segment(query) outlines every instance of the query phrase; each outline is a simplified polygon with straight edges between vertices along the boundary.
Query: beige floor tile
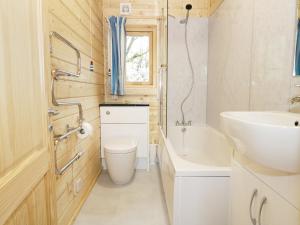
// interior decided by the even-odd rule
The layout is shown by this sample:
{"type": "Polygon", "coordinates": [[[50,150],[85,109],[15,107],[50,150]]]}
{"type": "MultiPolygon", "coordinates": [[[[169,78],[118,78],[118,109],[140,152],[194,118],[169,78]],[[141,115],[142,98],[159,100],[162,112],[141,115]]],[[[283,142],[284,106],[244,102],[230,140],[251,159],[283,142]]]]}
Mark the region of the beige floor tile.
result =
{"type": "Polygon", "coordinates": [[[114,185],[106,172],[102,173],[97,182],[90,195],[81,210],[74,224],[75,225],[157,225],[169,225],[168,221],[165,203],[161,187],[159,171],[157,167],[152,167],[150,172],[141,171],[137,171],[133,180],[130,184],[121,186],[114,185]]]}

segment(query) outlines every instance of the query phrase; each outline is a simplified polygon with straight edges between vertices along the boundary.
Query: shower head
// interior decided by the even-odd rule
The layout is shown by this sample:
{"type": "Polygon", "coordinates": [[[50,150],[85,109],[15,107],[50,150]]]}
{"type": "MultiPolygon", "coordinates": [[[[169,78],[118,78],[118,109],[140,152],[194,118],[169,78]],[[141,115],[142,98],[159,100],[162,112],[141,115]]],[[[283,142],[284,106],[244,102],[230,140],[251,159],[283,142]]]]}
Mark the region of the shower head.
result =
{"type": "Polygon", "coordinates": [[[192,5],[191,4],[187,4],[186,6],[186,10],[191,10],[192,9],[192,5]]]}
{"type": "Polygon", "coordinates": [[[181,20],[180,19],[180,24],[187,24],[189,17],[189,13],[192,8],[192,5],[191,4],[187,4],[185,8],[186,8],[187,12],[186,13],[186,18],[181,20]]]}

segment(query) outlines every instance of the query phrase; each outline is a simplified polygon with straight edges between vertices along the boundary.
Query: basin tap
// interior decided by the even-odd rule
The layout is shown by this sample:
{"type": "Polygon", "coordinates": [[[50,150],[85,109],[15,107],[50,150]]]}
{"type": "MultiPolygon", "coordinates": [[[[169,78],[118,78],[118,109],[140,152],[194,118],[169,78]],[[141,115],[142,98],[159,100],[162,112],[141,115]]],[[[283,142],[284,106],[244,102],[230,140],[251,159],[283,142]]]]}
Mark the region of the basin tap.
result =
{"type": "Polygon", "coordinates": [[[296,96],[290,99],[291,104],[300,103],[300,96],[296,96]]]}

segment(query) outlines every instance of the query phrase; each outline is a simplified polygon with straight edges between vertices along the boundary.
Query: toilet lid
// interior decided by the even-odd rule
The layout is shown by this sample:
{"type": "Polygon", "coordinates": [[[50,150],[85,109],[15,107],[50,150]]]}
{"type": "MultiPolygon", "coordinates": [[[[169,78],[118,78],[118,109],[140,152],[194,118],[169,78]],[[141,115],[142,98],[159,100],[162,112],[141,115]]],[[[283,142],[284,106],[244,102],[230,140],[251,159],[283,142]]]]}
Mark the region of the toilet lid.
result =
{"type": "Polygon", "coordinates": [[[104,144],[104,148],[105,152],[112,153],[117,153],[121,154],[122,153],[128,153],[136,151],[137,146],[137,142],[134,139],[130,138],[116,138],[108,141],[104,144]]]}

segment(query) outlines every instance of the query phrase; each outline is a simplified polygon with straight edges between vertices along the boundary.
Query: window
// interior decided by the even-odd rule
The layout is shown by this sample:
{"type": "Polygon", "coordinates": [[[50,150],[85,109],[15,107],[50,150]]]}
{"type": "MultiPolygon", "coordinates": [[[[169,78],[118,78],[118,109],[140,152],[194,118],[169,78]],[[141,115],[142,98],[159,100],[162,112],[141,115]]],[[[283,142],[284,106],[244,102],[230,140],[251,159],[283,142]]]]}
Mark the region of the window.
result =
{"type": "Polygon", "coordinates": [[[153,85],[153,74],[155,63],[154,52],[155,42],[156,36],[155,27],[129,27],[127,29],[126,52],[126,85],[132,86],[145,85],[153,85]]]}

